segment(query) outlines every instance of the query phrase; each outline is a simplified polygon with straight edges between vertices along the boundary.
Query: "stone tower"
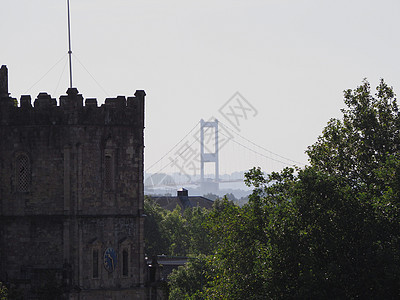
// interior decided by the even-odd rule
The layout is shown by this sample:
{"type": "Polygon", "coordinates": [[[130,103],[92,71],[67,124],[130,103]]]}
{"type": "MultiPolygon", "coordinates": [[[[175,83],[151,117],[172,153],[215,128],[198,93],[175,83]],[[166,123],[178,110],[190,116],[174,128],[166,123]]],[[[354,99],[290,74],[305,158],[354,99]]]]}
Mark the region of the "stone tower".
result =
{"type": "Polygon", "coordinates": [[[143,248],[143,207],[144,91],[138,89],[133,97],[106,98],[105,104],[98,106],[96,99],[84,99],[76,88],[70,88],[65,96],[60,96],[59,103],[47,93],[40,93],[32,103],[30,96],[21,96],[19,108],[8,94],[7,68],[2,66],[0,72],[0,280],[11,285],[29,299],[57,299],[62,296],[68,299],[144,299],[146,294],[145,288],[146,272],[143,248]]]}

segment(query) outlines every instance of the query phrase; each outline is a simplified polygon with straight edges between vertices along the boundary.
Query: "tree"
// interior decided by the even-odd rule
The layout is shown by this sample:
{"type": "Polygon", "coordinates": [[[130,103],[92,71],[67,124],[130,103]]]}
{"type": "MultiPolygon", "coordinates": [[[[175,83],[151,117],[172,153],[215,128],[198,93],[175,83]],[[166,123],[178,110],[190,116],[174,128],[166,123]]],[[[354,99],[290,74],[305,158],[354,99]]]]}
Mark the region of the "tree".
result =
{"type": "Polygon", "coordinates": [[[399,129],[400,120],[393,91],[382,80],[377,88],[376,96],[372,96],[367,81],[353,91],[345,90],[345,102],[348,108],[343,110],[343,120],[331,120],[315,144],[309,147],[307,152],[310,158],[310,165],[302,169],[287,168],[280,172],[265,176],[260,168],[254,168],[246,174],[246,183],[255,187],[248,203],[241,208],[233,205],[226,200],[219,203],[219,209],[213,210],[209,224],[217,248],[212,263],[213,273],[205,293],[209,299],[226,299],[349,298],[377,298],[388,299],[400,297],[400,248],[399,205],[400,169],[399,149],[400,141],[399,129]]]}
{"type": "Polygon", "coordinates": [[[400,117],[393,89],[382,80],[376,89],[375,96],[371,95],[370,85],[365,79],[363,84],[354,90],[345,90],[344,99],[347,109],[343,109],[343,120],[331,119],[316,143],[308,148],[307,152],[312,166],[329,174],[336,174],[346,179],[348,184],[357,189],[366,189],[370,192],[374,191],[379,194],[386,185],[385,178],[377,171],[391,160],[398,160],[400,147],[400,117]]]}
{"type": "Polygon", "coordinates": [[[173,271],[168,277],[169,281],[169,299],[193,299],[191,300],[205,299],[203,292],[204,287],[207,282],[207,277],[210,272],[208,261],[206,256],[202,255],[189,259],[191,260],[183,266],[181,266],[173,271]]]}
{"type": "Polygon", "coordinates": [[[169,255],[178,256],[184,256],[188,254],[189,244],[189,239],[188,232],[186,224],[186,220],[182,217],[182,209],[178,204],[175,209],[171,213],[169,210],[162,221],[161,226],[163,227],[165,236],[167,237],[169,247],[168,252],[169,255]]]}
{"type": "Polygon", "coordinates": [[[201,207],[188,208],[183,211],[178,205],[172,212],[162,208],[149,197],[145,197],[144,210],[146,215],[145,224],[145,252],[150,257],[161,254],[179,256],[192,255],[207,254],[211,253],[211,247],[209,234],[204,225],[209,211],[201,207]]]}
{"type": "Polygon", "coordinates": [[[164,254],[168,254],[169,248],[169,241],[162,226],[162,222],[167,214],[167,211],[163,209],[149,197],[145,196],[144,203],[144,212],[146,215],[144,227],[145,245],[145,253],[150,257],[157,255],[164,254]]]}
{"type": "Polygon", "coordinates": [[[184,211],[183,215],[186,221],[186,225],[188,234],[188,239],[189,243],[188,247],[188,254],[195,255],[201,255],[199,254],[207,255],[211,254],[213,247],[210,240],[209,230],[207,230],[206,225],[206,221],[210,212],[207,209],[199,207],[192,207],[194,208],[189,208],[184,211]]]}
{"type": "Polygon", "coordinates": [[[145,250],[147,255],[151,256],[163,254],[167,255],[182,256],[187,254],[189,248],[188,233],[185,219],[183,218],[181,209],[178,205],[172,212],[162,208],[150,198],[146,197],[144,205],[144,210],[146,215],[145,224],[145,250]]]}
{"type": "Polygon", "coordinates": [[[348,194],[352,194],[352,204],[360,206],[359,214],[349,216],[349,221],[353,221],[357,215],[362,230],[359,230],[358,236],[363,235],[359,242],[360,246],[352,245],[358,250],[362,249],[363,261],[354,259],[357,263],[356,270],[362,268],[365,285],[369,282],[372,289],[381,296],[385,289],[389,296],[399,295],[399,289],[393,285],[394,278],[400,278],[397,270],[399,266],[398,250],[400,246],[399,237],[400,228],[398,223],[400,204],[399,190],[400,186],[400,117],[393,89],[381,80],[375,95],[371,95],[370,86],[365,79],[363,84],[354,90],[345,90],[345,102],[348,108],[343,110],[343,120],[331,120],[316,143],[307,150],[311,165],[316,169],[332,176],[339,176],[343,183],[349,186],[348,194]]]}
{"type": "Polygon", "coordinates": [[[261,299],[266,299],[262,288],[264,277],[259,273],[260,266],[258,262],[264,255],[264,248],[265,240],[258,217],[258,213],[250,205],[246,205],[241,208],[225,197],[216,204],[210,215],[210,219],[208,223],[211,233],[213,246],[214,244],[217,249],[211,259],[212,273],[206,291],[207,299],[246,299],[250,296],[257,297],[261,299]]]}

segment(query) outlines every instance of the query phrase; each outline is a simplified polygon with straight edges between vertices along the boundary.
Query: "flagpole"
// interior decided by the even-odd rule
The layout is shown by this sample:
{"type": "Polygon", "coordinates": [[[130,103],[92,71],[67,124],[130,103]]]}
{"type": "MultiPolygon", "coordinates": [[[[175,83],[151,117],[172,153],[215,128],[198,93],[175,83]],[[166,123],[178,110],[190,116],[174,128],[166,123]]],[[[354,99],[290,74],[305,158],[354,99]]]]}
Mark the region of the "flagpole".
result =
{"type": "Polygon", "coordinates": [[[70,22],[70,13],[69,0],[67,0],[68,16],[68,35],[69,49],[68,53],[69,57],[69,62],[70,80],[70,88],[72,88],[72,59],[71,55],[72,55],[71,45],[70,22]]]}

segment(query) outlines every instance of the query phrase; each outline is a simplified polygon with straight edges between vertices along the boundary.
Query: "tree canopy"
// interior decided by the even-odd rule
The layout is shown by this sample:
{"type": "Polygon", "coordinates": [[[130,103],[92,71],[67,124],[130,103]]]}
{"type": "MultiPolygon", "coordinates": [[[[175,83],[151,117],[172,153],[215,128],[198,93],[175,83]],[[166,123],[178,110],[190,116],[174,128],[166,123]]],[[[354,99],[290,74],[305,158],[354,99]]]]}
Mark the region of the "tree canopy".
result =
{"type": "Polygon", "coordinates": [[[371,91],[370,84],[365,80],[358,88],[344,91],[343,119],[331,119],[315,143],[308,148],[309,165],[303,168],[289,168],[267,175],[259,168],[252,168],[245,176],[245,183],[254,187],[248,203],[240,207],[225,198],[216,202],[203,224],[209,233],[211,254],[207,256],[206,265],[192,264],[174,273],[170,288],[186,299],[340,299],[344,298],[377,299],[400,299],[400,192],[400,117],[393,89],[381,80],[374,95],[371,91]],[[198,278],[200,273],[206,280],[200,288],[189,284],[181,278],[198,278]]]}
{"type": "MultiPolygon", "coordinates": [[[[372,96],[369,83],[365,80],[362,85],[353,90],[345,90],[344,97],[347,108],[342,110],[343,120],[331,119],[316,143],[307,149],[311,164],[303,169],[287,169],[265,177],[260,169],[254,168],[246,176],[247,183],[255,187],[246,211],[251,211],[249,220],[254,219],[247,231],[252,233],[252,243],[247,243],[246,252],[260,253],[248,257],[247,264],[260,266],[256,280],[253,279],[254,299],[265,297],[272,298],[393,298],[399,296],[400,269],[399,250],[400,229],[398,220],[399,202],[399,170],[400,120],[395,96],[392,89],[382,79],[378,86],[376,94],[372,96]]],[[[253,285],[248,283],[246,290],[253,285]]],[[[215,285],[212,289],[221,289],[215,285]]]]}
{"type": "Polygon", "coordinates": [[[374,189],[378,194],[388,186],[387,180],[390,175],[383,172],[390,164],[395,165],[399,157],[400,143],[400,119],[396,100],[393,90],[382,79],[376,90],[375,96],[371,94],[370,85],[365,79],[363,84],[353,90],[345,90],[344,95],[344,101],[348,108],[342,110],[343,114],[343,120],[331,119],[316,143],[308,148],[307,153],[310,159],[311,166],[332,175],[336,174],[347,180],[347,184],[358,190],[365,189],[372,193],[374,189]]]}
{"type": "Polygon", "coordinates": [[[206,209],[198,207],[191,208],[183,211],[178,205],[172,212],[162,208],[149,197],[145,197],[144,208],[146,216],[145,223],[145,252],[150,257],[162,254],[176,256],[194,255],[203,254],[210,254],[211,248],[209,241],[208,231],[203,226],[208,213],[206,209]]]}
{"type": "Polygon", "coordinates": [[[348,108],[342,110],[343,118],[330,120],[315,144],[307,149],[310,164],[304,168],[287,168],[279,172],[265,175],[260,168],[254,168],[246,174],[246,183],[255,187],[247,205],[239,207],[225,200],[209,216],[207,224],[214,242],[214,255],[209,257],[210,275],[203,292],[204,299],[283,299],[304,298],[311,299],[372,298],[391,299],[400,297],[400,241],[399,212],[400,162],[399,158],[400,136],[400,118],[393,89],[381,80],[373,96],[368,82],[364,80],[358,88],[344,91],[344,102],[348,108]]]}

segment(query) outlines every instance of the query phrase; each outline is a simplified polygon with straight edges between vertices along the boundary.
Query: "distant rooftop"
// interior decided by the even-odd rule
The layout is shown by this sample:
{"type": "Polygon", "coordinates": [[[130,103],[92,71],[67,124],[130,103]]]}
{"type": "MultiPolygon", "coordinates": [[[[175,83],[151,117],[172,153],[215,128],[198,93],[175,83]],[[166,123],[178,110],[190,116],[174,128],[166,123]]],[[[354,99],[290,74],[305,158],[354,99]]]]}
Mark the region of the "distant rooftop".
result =
{"type": "Polygon", "coordinates": [[[177,196],[150,196],[152,200],[159,204],[163,208],[171,211],[175,209],[178,204],[182,209],[193,207],[202,207],[208,209],[212,209],[213,201],[204,197],[200,196],[188,196],[188,190],[182,188],[177,191],[177,196]]]}

